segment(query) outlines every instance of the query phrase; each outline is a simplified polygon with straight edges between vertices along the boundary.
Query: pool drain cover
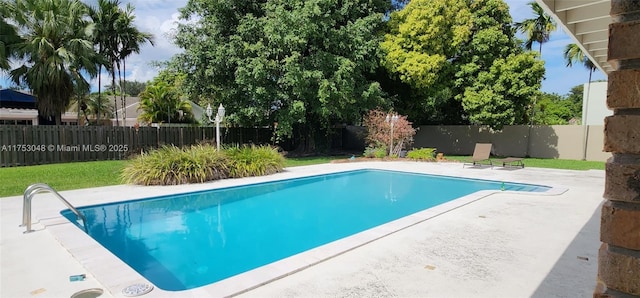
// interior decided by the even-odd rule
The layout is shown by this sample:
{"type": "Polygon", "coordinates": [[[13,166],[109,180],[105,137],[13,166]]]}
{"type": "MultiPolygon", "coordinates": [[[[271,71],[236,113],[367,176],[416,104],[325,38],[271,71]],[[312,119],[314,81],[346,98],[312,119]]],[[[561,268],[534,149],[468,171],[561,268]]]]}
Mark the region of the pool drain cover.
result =
{"type": "Polygon", "coordinates": [[[138,283],[140,284],[135,284],[128,286],[122,290],[122,294],[125,296],[130,297],[140,296],[148,293],[153,289],[153,285],[138,283]]]}

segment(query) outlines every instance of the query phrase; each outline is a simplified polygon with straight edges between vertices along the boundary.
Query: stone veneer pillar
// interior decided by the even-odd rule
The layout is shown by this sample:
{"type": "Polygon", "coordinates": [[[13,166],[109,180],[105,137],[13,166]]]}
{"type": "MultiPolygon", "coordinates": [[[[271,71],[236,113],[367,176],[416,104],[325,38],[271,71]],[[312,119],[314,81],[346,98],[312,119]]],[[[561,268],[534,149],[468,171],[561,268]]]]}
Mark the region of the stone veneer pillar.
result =
{"type": "Polygon", "coordinates": [[[608,75],[608,87],[607,102],[608,108],[614,111],[613,115],[605,118],[604,150],[613,154],[606,164],[606,176],[604,196],[606,200],[602,208],[600,238],[602,242],[598,260],[598,285],[594,292],[594,297],[621,297],[640,296],[640,0],[611,0],[611,10],[612,22],[609,26],[608,60],[615,69],[608,75]]]}

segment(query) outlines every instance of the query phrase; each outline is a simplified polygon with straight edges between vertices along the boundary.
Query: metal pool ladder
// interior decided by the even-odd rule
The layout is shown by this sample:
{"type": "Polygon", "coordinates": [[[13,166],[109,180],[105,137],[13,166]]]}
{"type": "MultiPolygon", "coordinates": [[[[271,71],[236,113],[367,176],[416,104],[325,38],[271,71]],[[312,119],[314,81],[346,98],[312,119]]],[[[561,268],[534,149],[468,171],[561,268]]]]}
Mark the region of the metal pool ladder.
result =
{"type": "Polygon", "coordinates": [[[86,222],[86,218],[73,206],[56,191],[51,187],[44,183],[37,183],[29,186],[25,189],[23,197],[23,218],[21,226],[26,226],[26,231],[23,233],[29,233],[34,231],[31,228],[32,223],[31,210],[31,202],[34,195],[39,193],[48,192],[52,193],[57,197],[76,215],[78,219],[82,220],[85,232],[87,231],[86,222]]]}

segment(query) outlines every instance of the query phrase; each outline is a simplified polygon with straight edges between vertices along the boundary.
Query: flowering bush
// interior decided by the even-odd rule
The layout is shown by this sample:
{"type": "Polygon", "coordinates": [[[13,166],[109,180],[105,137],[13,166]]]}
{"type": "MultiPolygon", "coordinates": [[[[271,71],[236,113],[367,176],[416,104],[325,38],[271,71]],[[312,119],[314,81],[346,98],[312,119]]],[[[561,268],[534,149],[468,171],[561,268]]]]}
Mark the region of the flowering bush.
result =
{"type": "Polygon", "coordinates": [[[378,109],[370,111],[364,120],[364,125],[367,129],[366,141],[369,147],[376,148],[389,148],[388,146],[393,143],[393,145],[392,154],[397,156],[402,149],[411,146],[413,142],[413,137],[417,131],[412,126],[405,116],[398,115],[398,119],[393,125],[393,141],[391,143],[391,125],[387,120],[387,115],[391,116],[392,115],[378,109]]]}

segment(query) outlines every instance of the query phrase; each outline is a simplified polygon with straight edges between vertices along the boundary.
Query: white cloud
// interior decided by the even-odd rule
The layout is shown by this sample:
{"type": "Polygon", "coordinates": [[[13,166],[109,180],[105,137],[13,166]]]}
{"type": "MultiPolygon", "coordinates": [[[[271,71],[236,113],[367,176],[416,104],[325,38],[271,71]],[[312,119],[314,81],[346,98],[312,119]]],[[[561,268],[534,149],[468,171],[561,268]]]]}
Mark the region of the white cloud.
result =
{"type": "MultiPolygon", "coordinates": [[[[186,5],[187,0],[130,0],[123,3],[131,3],[135,8],[134,12],[136,17],[135,23],[140,31],[151,33],[153,36],[154,46],[148,43],[142,46],[139,54],[133,54],[127,59],[126,64],[127,72],[126,79],[130,81],[136,81],[145,82],[154,78],[158,73],[159,69],[151,65],[153,61],[168,61],[174,55],[181,52],[181,49],[173,44],[171,36],[176,27],[179,20],[179,14],[178,9],[186,5]]],[[[111,84],[110,74],[103,73],[102,78],[102,83],[103,87],[111,84]]],[[[92,90],[97,90],[98,82],[96,78],[92,82],[92,90]]]]}

